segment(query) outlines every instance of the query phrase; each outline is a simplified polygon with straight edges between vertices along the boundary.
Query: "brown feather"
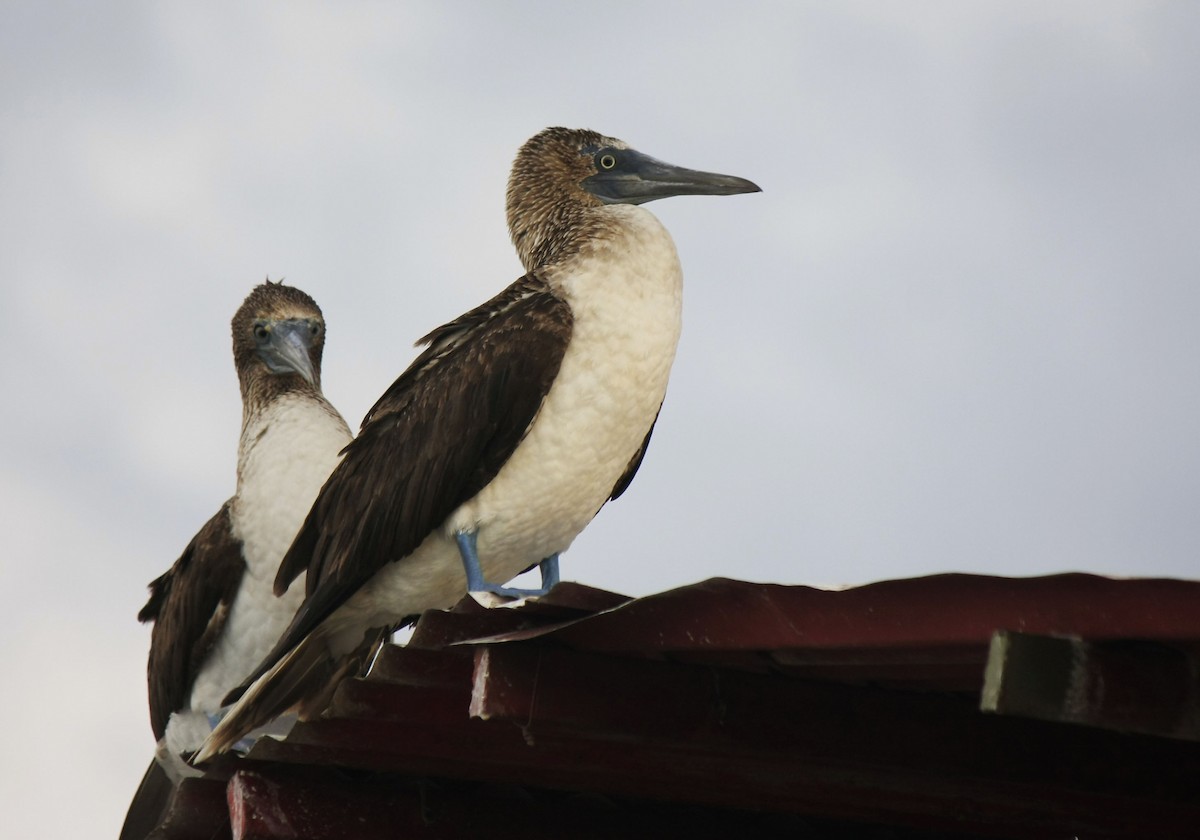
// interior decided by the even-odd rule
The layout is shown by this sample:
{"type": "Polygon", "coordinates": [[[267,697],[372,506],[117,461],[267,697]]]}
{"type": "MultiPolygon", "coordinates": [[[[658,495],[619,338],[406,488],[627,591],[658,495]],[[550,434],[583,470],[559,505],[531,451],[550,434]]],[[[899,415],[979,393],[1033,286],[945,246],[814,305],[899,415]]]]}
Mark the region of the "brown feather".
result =
{"type": "Polygon", "coordinates": [[[596,171],[591,155],[581,153],[582,149],[602,146],[614,141],[593,131],[550,127],[527,141],[516,155],[507,188],[507,218],[510,236],[527,271],[561,262],[577,253],[604,226],[600,216],[587,211],[602,204],[582,187],[582,182],[596,171]]]}
{"type": "Polygon", "coordinates": [[[146,770],[128,810],[118,840],[145,840],[157,828],[165,817],[173,795],[174,786],[167,773],[157,760],[152,760],[146,770]]]}
{"type": "MultiPolygon", "coordinates": [[[[280,659],[279,678],[263,682],[250,690],[258,692],[253,698],[254,702],[241,703],[233,707],[218,725],[195,760],[200,763],[210,756],[225,751],[240,739],[244,734],[267,724],[280,715],[295,711],[301,721],[318,718],[328,706],[338,685],[345,679],[365,674],[380,649],[388,640],[396,628],[390,626],[366,631],[356,649],[349,654],[338,658],[331,655],[323,628],[319,627],[280,659]]],[[[233,703],[244,689],[237,689],[226,699],[225,703],[233,703]]]]}
{"type": "Polygon", "coordinates": [[[171,713],[187,708],[193,683],[223,625],[245,570],[241,543],[231,536],[228,501],[200,530],[168,571],[150,584],[151,596],[138,615],[140,622],[154,621],[147,671],[151,723],[156,739],[162,739],[171,713]]]}
{"type": "Polygon", "coordinates": [[[641,445],[630,461],[625,471],[615,484],[611,493],[609,499],[614,500],[621,496],[630,485],[643,460],[661,409],[661,405],[641,445]]]}

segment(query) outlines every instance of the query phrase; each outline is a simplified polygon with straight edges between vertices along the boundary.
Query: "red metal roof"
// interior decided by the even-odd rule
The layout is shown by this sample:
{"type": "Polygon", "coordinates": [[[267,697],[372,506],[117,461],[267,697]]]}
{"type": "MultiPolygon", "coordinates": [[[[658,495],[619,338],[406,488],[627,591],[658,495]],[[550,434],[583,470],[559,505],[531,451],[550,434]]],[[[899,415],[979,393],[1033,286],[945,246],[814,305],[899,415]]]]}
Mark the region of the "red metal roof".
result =
{"type": "Polygon", "coordinates": [[[1200,666],[1200,583],[1174,580],[1117,580],[1077,574],[1025,579],[948,575],[885,582],[839,591],[715,579],[635,600],[569,583],[520,607],[486,609],[467,598],[451,611],[424,614],[408,646],[387,646],[368,677],[342,684],[325,719],[298,725],[284,742],[261,740],[246,759],[216,764],[208,779],[187,785],[163,837],[209,836],[229,813],[214,803],[223,793],[232,807],[232,837],[329,837],[335,826],[369,811],[348,836],[386,836],[394,823],[420,813],[420,780],[434,780],[456,817],[417,823],[406,836],[477,836],[475,798],[493,801],[496,786],[517,786],[528,807],[501,809],[514,836],[611,836],[619,830],[604,810],[562,797],[600,797],[649,833],[686,824],[688,835],[728,836],[732,827],[752,828],[755,836],[789,836],[816,825],[829,837],[866,837],[883,827],[903,837],[1170,837],[1200,824],[1200,666]],[[990,668],[992,710],[1013,710],[1050,720],[980,712],[985,666],[990,668]],[[1112,726],[1173,735],[1169,738],[1111,730],[1112,726]]]}

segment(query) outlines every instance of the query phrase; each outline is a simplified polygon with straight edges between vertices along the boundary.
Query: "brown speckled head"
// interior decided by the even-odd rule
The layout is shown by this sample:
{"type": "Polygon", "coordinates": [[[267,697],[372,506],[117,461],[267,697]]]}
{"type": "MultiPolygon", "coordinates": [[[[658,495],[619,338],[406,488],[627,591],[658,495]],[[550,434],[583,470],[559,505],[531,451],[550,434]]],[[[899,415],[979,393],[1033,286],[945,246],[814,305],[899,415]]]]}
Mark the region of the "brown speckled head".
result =
{"type": "Polygon", "coordinates": [[[546,129],[527,141],[519,151],[513,165],[507,188],[507,219],[511,238],[527,271],[569,255],[574,249],[574,244],[591,232],[571,236],[585,220],[587,207],[600,207],[602,202],[583,188],[583,182],[597,172],[590,151],[619,142],[593,131],[555,127],[546,129]]]}
{"type": "Polygon", "coordinates": [[[507,216],[510,234],[527,271],[566,259],[578,251],[582,244],[601,234],[610,215],[603,208],[615,204],[636,205],[666,197],[682,195],[727,195],[760,191],[757,185],[738,177],[700,171],[668,164],[636,151],[622,141],[588,130],[575,130],[557,127],[544,130],[525,143],[516,156],[507,189],[507,216]]]}
{"type": "Polygon", "coordinates": [[[325,324],[320,308],[308,294],[297,288],[268,281],[256,287],[248,296],[231,321],[234,361],[238,374],[244,406],[248,412],[255,404],[262,404],[284,390],[306,389],[320,394],[320,374],[325,335],[325,324]]]}

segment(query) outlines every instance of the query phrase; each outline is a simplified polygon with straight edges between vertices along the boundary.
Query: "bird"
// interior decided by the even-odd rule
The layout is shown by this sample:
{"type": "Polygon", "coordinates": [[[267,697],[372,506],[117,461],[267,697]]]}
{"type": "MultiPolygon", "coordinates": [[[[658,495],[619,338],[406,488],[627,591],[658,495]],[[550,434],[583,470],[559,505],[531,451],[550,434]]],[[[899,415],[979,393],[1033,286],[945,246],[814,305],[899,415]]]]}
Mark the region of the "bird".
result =
{"type": "Polygon", "coordinates": [[[606,502],[623,494],[639,468],[662,406],[681,328],[682,273],[674,242],[662,223],[640,204],[669,196],[758,192],[761,188],[746,179],[672,166],[594,130],[547,128],[524,143],[515,157],[506,192],[506,222],[525,273],[493,298],[429,333],[416,343],[425,348],[369,410],[355,439],[320,494],[277,571],[277,592],[307,572],[305,600],[277,645],[233,697],[239,699],[193,759],[198,764],[226,750],[246,733],[301,703],[366,633],[429,609],[449,608],[467,591],[520,597],[531,593],[502,586],[521,571],[541,565],[544,590],[557,579],[558,559],[606,502]]]}
{"type": "Polygon", "coordinates": [[[353,436],[346,422],[322,394],[320,377],[326,326],[317,302],[298,288],[268,281],[253,289],[231,319],[232,343],[243,408],[238,454],[236,492],[197,533],[168,571],[149,584],[150,596],[137,619],[153,623],[147,673],[151,727],[158,743],[155,755],[132,802],[121,834],[122,840],[145,837],[160,822],[175,786],[184,776],[197,773],[180,758],[196,750],[209,733],[224,696],[253,670],[289,623],[303,599],[303,586],[294,586],[276,595],[273,585],[276,571],[318,492],[353,436]]]}

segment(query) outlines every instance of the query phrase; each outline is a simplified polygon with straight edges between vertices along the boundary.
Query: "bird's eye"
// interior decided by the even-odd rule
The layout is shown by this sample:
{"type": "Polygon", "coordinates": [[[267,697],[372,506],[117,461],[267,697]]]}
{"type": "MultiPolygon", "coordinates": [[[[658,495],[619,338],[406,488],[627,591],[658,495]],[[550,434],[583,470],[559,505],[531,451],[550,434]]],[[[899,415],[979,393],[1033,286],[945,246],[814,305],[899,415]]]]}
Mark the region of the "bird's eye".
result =
{"type": "Polygon", "coordinates": [[[321,331],[321,323],[314,321],[309,321],[309,328],[310,334],[314,337],[318,336],[321,331]]]}
{"type": "Polygon", "coordinates": [[[269,329],[264,323],[260,322],[254,325],[253,329],[255,337],[261,342],[268,340],[269,336],[269,329]]]}
{"type": "Polygon", "coordinates": [[[616,157],[610,153],[604,153],[599,156],[598,161],[600,168],[604,170],[611,170],[617,165],[616,157]]]}

